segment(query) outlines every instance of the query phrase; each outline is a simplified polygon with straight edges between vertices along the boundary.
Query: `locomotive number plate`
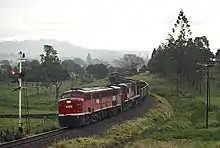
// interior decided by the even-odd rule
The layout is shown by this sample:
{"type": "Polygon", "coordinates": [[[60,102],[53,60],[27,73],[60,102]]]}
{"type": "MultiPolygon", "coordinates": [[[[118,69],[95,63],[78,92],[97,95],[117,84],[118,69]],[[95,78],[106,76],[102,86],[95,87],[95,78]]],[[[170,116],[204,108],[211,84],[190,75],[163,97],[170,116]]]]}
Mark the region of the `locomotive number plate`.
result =
{"type": "Polygon", "coordinates": [[[65,107],[67,108],[72,108],[72,105],[68,105],[68,106],[65,107]]]}

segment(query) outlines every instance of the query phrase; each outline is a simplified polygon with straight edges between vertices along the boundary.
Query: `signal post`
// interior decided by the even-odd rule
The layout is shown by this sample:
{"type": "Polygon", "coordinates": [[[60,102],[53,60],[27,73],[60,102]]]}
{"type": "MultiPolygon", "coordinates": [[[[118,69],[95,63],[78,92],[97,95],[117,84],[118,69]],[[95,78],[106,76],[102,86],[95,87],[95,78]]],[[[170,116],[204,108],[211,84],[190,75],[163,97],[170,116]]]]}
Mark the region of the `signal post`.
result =
{"type": "Polygon", "coordinates": [[[22,94],[21,96],[22,91],[21,93],[22,87],[22,82],[21,78],[24,77],[24,74],[22,70],[22,62],[26,61],[25,60],[24,57],[25,59],[25,53],[22,53],[20,50],[19,54],[20,56],[18,60],[19,60],[19,72],[16,72],[12,71],[12,75],[17,75],[18,77],[18,88],[14,89],[14,91],[18,91],[17,90],[19,91],[18,95],[19,103],[19,124],[18,129],[20,132],[24,132],[23,131],[21,116],[21,104],[22,94]]]}

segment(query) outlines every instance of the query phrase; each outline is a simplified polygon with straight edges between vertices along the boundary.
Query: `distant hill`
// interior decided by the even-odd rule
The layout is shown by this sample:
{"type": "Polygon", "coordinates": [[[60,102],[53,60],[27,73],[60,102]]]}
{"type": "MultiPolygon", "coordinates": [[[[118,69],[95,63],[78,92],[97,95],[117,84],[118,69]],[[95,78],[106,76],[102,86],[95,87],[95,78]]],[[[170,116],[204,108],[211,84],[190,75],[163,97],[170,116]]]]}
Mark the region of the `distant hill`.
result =
{"type": "Polygon", "coordinates": [[[54,48],[58,50],[59,57],[63,60],[63,59],[79,57],[85,60],[89,52],[91,54],[92,58],[96,58],[107,61],[112,61],[113,59],[122,57],[125,53],[134,53],[138,55],[141,53],[141,55],[146,57],[146,54],[150,55],[150,51],[122,51],[104,50],[89,49],[78,46],[75,46],[68,42],[64,41],[50,40],[42,39],[40,40],[34,40],[14,41],[6,41],[0,42],[0,60],[6,59],[14,61],[18,56],[18,52],[21,50],[26,53],[28,58],[35,59],[39,59],[39,55],[43,53],[43,47],[46,43],[47,44],[53,45],[54,48]]]}

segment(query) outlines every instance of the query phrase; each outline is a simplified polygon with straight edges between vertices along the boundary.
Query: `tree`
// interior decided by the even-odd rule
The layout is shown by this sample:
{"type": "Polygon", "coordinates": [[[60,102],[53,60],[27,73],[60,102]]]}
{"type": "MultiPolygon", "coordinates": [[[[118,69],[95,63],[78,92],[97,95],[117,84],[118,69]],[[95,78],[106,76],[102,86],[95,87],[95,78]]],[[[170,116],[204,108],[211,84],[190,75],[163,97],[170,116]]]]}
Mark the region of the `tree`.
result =
{"type": "Polygon", "coordinates": [[[73,73],[77,75],[81,75],[80,76],[84,74],[85,74],[85,70],[78,64],[76,64],[74,60],[69,60],[71,59],[62,61],[61,65],[67,72],[68,70],[68,73],[69,75],[73,73]]]}
{"type": "Polygon", "coordinates": [[[93,64],[92,58],[90,52],[87,56],[87,64],[89,65],[93,64]]]}
{"type": "Polygon", "coordinates": [[[87,73],[92,75],[95,79],[102,79],[108,76],[109,70],[106,65],[102,64],[96,64],[94,65],[89,65],[86,69],[87,73]]]}
{"type": "Polygon", "coordinates": [[[81,66],[85,66],[86,64],[86,63],[83,59],[79,58],[74,58],[74,62],[79,65],[81,66]]]}
{"type": "Polygon", "coordinates": [[[117,72],[118,70],[118,68],[111,65],[109,65],[108,68],[110,73],[113,72],[117,72]]]}
{"type": "Polygon", "coordinates": [[[156,48],[154,48],[151,56],[152,59],[155,55],[157,51],[156,52],[156,48]]]}
{"type": "Polygon", "coordinates": [[[48,45],[44,45],[44,50],[45,54],[41,54],[41,63],[43,71],[43,76],[44,80],[50,82],[54,82],[66,79],[68,78],[68,74],[67,71],[62,68],[61,63],[61,62],[58,57],[57,52],[52,46],[48,45]]]}
{"type": "Polygon", "coordinates": [[[140,72],[146,72],[147,70],[147,66],[145,65],[143,65],[140,70],[140,72]]]}
{"type": "Polygon", "coordinates": [[[37,60],[28,60],[24,62],[23,63],[23,70],[25,73],[24,80],[30,82],[37,82],[36,86],[37,90],[36,88],[36,94],[38,95],[40,94],[39,89],[39,82],[41,79],[41,66],[39,61],[37,60]]]}
{"type": "MultiPolygon", "coordinates": [[[[215,53],[215,57],[217,61],[220,61],[220,49],[217,49],[217,52],[215,53]]],[[[219,71],[220,70],[220,66],[218,66],[219,71]]]]}
{"type": "Polygon", "coordinates": [[[61,62],[58,57],[57,52],[52,46],[48,45],[44,45],[44,50],[45,54],[41,54],[41,63],[43,71],[43,76],[44,80],[50,83],[50,90],[51,88],[51,83],[54,83],[56,87],[56,99],[57,99],[62,82],[61,81],[69,78],[68,72],[61,66],[61,62]]]}
{"type": "Polygon", "coordinates": [[[9,61],[8,60],[4,60],[0,62],[1,77],[1,81],[7,82],[8,81],[10,81],[8,80],[13,77],[10,75],[12,70],[12,68],[9,61]]]}
{"type": "Polygon", "coordinates": [[[96,58],[92,60],[92,63],[95,64],[100,64],[102,62],[97,58],[96,58]]]}
{"type": "Polygon", "coordinates": [[[124,57],[118,60],[115,60],[116,64],[118,64],[121,69],[128,70],[130,71],[134,69],[138,69],[142,67],[145,63],[143,58],[138,56],[134,54],[126,54],[123,56],[124,57]]]}
{"type": "Polygon", "coordinates": [[[177,30],[179,26],[180,28],[180,35],[178,36],[182,36],[180,37],[185,39],[185,34],[188,38],[188,35],[191,35],[192,33],[190,29],[189,21],[188,20],[184,13],[185,12],[181,9],[175,24],[174,23],[174,28],[172,28],[172,32],[174,33],[176,32],[176,28],[177,30]]]}
{"type": "Polygon", "coordinates": [[[25,81],[37,82],[40,81],[41,67],[40,62],[37,60],[28,60],[24,62],[23,63],[23,71],[25,71],[25,78],[24,76],[25,81]]]}
{"type": "Polygon", "coordinates": [[[219,61],[220,59],[220,49],[217,49],[217,52],[215,54],[216,59],[219,61]]]}
{"type": "Polygon", "coordinates": [[[201,86],[201,82],[203,81],[203,74],[197,72],[198,67],[197,62],[203,62],[207,61],[214,56],[209,47],[209,43],[208,39],[204,36],[200,37],[195,37],[195,39],[190,38],[191,33],[189,22],[184,13],[182,9],[178,16],[178,18],[175,24],[171,34],[168,34],[167,42],[162,44],[158,46],[158,48],[153,50],[152,56],[148,64],[149,71],[152,73],[160,73],[167,76],[172,76],[175,74],[179,74],[181,78],[189,81],[192,85],[201,86]],[[179,27],[179,32],[177,31],[179,27]]]}

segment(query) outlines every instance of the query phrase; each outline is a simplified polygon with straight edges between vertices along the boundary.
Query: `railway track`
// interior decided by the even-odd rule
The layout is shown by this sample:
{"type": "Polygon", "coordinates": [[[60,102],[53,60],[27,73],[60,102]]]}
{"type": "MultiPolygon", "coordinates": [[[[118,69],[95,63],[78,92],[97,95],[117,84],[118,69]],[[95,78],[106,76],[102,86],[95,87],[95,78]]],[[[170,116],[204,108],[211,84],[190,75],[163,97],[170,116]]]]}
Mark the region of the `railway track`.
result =
{"type": "Polygon", "coordinates": [[[8,142],[7,142],[0,144],[0,148],[32,148],[36,146],[36,147],[40,147],[45,145],[45,143],[42,143],[42,140],[49,140],[48,142],[52,140],[53,140],[53,142],[55,141],[57,136],[64,135],[69,132],[71,131],[67,128],[61,128],[59,129],[47,132],[32,136],[24,138],[21,139],[8,142]],[[37,143],[37,142],[41,141],[41,144],[37,143]]]}
{"type": "MultiPolygon", "coordinates": [[[[22,115],[22,118],[30,117],[31,118],[40,118],[38,119],[45,118],[57,118],[58,116],[58,114],[54,114],[56,113],[52,114],[36,114],[22,115]]],[[[12,114],[2,114],[1,113],[0,118],[18,118],[18,115],[12,114]]]]}

